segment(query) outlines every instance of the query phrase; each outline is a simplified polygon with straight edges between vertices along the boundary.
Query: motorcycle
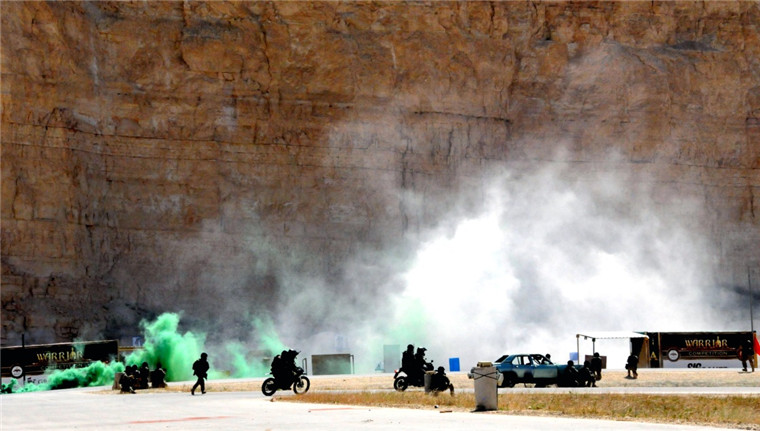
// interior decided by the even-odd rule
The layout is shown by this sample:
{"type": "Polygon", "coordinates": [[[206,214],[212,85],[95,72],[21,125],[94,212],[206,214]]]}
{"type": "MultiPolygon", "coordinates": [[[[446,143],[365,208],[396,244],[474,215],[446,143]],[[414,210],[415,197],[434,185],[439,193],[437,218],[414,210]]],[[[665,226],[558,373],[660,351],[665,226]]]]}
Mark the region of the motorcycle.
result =
{"type": "Polygon", "coordinates": [[[302,394],[307,392],[310,387],[310,381],[304,372],[303,368],[297,366],[294,371],[292,379],[288,379],[284,381],[275,379],[274,377],[267,378],[262,384],[261,391],[266,396],[271,396],[278,390],[285,390],[292,389],[297,394],[302,394]]]}
{"type": "Polygon", "coordinates": [[[426,362],[422,370],[415,373],[410,373],[402,367],[401,369],[395,370],[394,377],[394,389],[397,391],[405,391],[409,386],[418,387],[425,387],[424,378],[425,372],[434,370],[433,366],[432,362],[426,362]]]}

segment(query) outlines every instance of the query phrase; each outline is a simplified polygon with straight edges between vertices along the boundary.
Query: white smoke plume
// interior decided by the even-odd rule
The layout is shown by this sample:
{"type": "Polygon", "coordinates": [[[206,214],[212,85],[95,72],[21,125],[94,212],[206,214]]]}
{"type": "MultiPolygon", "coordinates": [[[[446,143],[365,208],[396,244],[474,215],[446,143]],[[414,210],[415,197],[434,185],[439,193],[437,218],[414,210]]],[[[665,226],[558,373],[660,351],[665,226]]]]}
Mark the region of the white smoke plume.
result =
{"type": "MultiPolygon", "coordinates": [[[[615,160],[598,164],[603,168],[580,170],[563,163],[540,163],[532,170],[515,174],[506,170],[491,180],[481,213],[440,223],[441,228],[425,232],[409,260],[392,267],[393,256],[375,256],[385,273],[386,287],[367,301],[335,294],[323,279],[294,274],[280,274],[281,287],[289,292],[272,318],[284,344],[302,350],[302,356],[343,351],[355,354],[358,372],[371,372],[382,357],[382,344],[428,346],[428,357],[447,367],[447,358],[460,357],[464,370],[480,360],[491,360],[510,352],[551,353],[556,360],[564,361],[576,348],[576,332],[605,330],[664,331],[736,330],[737,314],[727,312],[733,299],[714,288],[710,268],[710,247],[700,230],[702,214],[699,202],[683,198],[654,201],[652,185],[628,173],[623,162],[615,160]]],[[[595,348],[608,358],[610,368],[621,368],[628,353],[628,341],[598,341],[595,348]]],[[[581,355],[592,353],[589,341],[581,343],[581,355]]],[[[354,264],[353,270],[361,271],[360,264],[354,264]]]]}
{"type": "MultiPolygon", "coordinates": [[[[356,359],[356,372],[372,372],[382,359],[383,344],[425,346],[437,365],[448,366],[448,358],[459,357],[465,370],[477,362],[513,352],[550,353],[556,361],[565,361],[576,348],[576,333],[587,331],[671,331],[738,330],[741,310],[732,309],[733,294],[714,287],[710,246],[704,232],[701,202],[682,196],[662,196],[656,185],[630,171],[626,162],[615,158],[578,167],[558,154],[553,159],[489,173],[483,197],[476,210],[468,212],[451,207],[450,216],[442,213],[438,227],[419,233],[408,250],[377,250],[357,252],[355,259],[345,264],[343,286],[334,285],[297,250],[283,250],[257,234],[243,244],[258,258],[249,267],[241,256],[227,256],[229,273],[202,275],[217,287],[219,303],[229,311],[222,316],[229,333],[209,340],[229,340],[232,332],[249,351],[261,351],[261,339],[272,335],[255,332],[261,328],[244,323],[255,318],[271,319],[274,336],[282,345],[302,351],[301,358],[324,353],[352,353],[356,359]],[[250,271],[252,277],[271,276],[278,300],[267,308],[238,300],[245,288],[240,272],[250,271]]],[[[595,348],[607,357],[610,368],[621,368],[628,353],[628,342],[598,341],[595,348]]],[[[191,262],[221,258],[212,254],[192,257],[191,262]]],[[[590,341],[581,342],[581,355],[592,353],[590,341]]]]}
{"type": "MultiPolygon", "coordinates": [[[[736,317],[725,313],[730,302],[713,288],[708,245],[699,229],[702,213],[698,202],[681,199],[654,203],[651,185],[626,173],[625,164],[615,160],[599,165],[614,168],[597,173],[551,162],[536,166],[536,171],[517,175],[506,172],[491,183],[485,212],[457,223],[454,230],[433,235],[419,249],[412,268],[405,274],[406,288],[400,302],[419,300],[424,306],[435,336],[426,341],[431,357],[461,357],[466,365],[480,360],[492,360],[505,353],[551,353],[554,359],[565,361],[576,348],[576,333],[587,331],[686,331],[735,329],[736,317]]],[[[628,353],[628,341],[598,341],[595,348],[608,358],[611,368],[621,368],[628,353]]],[[[591,354],[591,341],[581,344],[581,355],[591,354]]]]}

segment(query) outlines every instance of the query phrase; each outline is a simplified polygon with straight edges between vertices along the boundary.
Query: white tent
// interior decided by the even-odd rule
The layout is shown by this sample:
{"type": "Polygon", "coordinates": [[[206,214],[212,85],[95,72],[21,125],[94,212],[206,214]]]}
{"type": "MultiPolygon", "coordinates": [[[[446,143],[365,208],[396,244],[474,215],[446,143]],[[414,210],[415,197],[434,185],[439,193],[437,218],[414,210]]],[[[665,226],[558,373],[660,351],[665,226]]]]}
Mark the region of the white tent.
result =
{"type": "Polygon", "coordinates": [[[577,345],[577,349],[576,353],[580,361],[580,342],[581,336],[585,340],[591,339],[592,343],[592,353],[596,352],[595,343],[597,339],[617,339],[650,338],[646,335],[641,333],[628,331],[590,331],[592,332],[576,333],[577,345]]]}

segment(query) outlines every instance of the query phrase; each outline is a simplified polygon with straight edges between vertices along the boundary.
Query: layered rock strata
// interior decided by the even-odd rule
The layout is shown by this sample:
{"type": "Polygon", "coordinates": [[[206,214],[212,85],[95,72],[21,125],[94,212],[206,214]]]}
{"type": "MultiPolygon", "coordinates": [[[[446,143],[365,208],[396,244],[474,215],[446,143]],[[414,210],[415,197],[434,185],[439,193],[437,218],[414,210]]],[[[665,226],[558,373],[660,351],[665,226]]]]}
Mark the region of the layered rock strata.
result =
{"type": "MultiPolygon", "coordinates": [[[[592,172],[626,172],[630,181],[646,184],[655,206],[681,199],[699,202],[704,212],[690,225],[710,240],[715,289],[745,286],[747,265],[760,261],[760,9],[757,2],[137,2],[5,2],[2,9],[2,343],[57,341],[93,335],[116,337],[136,333],[139,319],[167,310],[186,310],[189,319],[214,320],[220,296],[236,298],[225,307],[226,316],[247,316],[262,308],[275,308],[304,280],[317,281],[325,296],[336,295],[344,306],[370,310],[384,288],[392,291],[388,269],[410,257],[415,237],[457,215],[473,215],[487,205],[487,191],[492,174],[507,171],[519,176],[554,165],[573,178],[592,172]]],[[[319,323],[321,310],[308,317],[319,323]]]]}

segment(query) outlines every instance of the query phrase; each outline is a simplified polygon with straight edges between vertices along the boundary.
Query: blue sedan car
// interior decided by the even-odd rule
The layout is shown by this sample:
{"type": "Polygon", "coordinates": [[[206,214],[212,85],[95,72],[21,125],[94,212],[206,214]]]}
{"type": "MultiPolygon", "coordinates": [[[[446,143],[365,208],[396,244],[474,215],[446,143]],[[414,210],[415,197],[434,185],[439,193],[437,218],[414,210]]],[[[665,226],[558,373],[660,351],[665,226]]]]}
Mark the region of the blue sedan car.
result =
{"type": "MultiPolygon", "coordinates": [[[[538,387],[543,387],[554,384],[561,386],[567,386],[565,376],[565,371],[568,365],[564,364],[555,364],[543,355],[539,354],[514,354],[510,355],[504,355],[492,363],[501,374],[500,383],[500,387],[512,387],[516,384],[521,383],[533,383],[538,387]]],[[[576,370],[581,367],[575,365],[576,370]]]]}

